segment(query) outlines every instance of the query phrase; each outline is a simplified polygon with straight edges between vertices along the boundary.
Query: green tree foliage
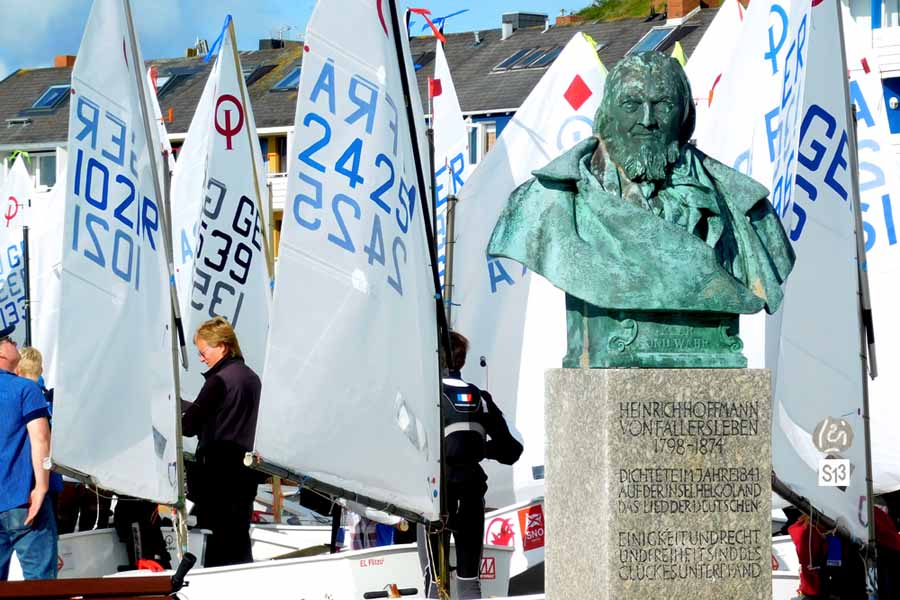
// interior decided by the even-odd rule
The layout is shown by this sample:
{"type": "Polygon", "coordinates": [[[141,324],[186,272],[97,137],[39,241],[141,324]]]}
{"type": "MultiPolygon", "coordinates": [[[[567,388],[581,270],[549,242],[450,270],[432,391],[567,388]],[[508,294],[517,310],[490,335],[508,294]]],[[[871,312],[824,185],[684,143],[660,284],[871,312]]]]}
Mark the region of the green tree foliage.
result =
{"type": "MultiPolygon", "coordinates": [[[[576,14],[586,19],[593,20],[613,20],[625,18],[641,17],[645,17],[649,15],[651,10],[651,0],[594,0],[591,5],[579,10],[576,14]]],[[[658,6],[657,11],[661,10],[658,6]]]]}

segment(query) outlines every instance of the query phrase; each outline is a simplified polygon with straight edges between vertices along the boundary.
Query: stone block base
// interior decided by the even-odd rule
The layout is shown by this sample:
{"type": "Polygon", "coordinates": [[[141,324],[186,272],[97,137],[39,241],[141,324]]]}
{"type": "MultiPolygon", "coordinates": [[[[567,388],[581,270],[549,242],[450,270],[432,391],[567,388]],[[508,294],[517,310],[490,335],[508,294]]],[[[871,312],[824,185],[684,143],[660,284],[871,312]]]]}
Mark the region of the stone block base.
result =
{"type": "Polygon", "coordinates": [[[546,590],[548,600],[592,599],[633,600],[681,598],[693,600],[769,600],[771,596],[771,511],[770,488],[771,458],[771,384],[768,370],[724,369],[557,369],[546,372],[546,590]]]}

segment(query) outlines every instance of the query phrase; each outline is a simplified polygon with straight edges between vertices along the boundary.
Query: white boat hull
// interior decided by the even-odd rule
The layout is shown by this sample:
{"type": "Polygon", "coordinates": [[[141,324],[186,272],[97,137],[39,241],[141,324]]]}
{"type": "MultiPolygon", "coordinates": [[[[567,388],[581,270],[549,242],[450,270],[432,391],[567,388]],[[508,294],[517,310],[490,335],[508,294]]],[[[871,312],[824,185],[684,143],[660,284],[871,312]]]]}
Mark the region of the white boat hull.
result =
{"type": "Polygon", "coordinates": [[[772,566],[773,600],[790,600],[798,596],[800,564],[793,541],[789,535],[772,537],[772,566]]]}
{"type": "MultiPolygon", "coordinates": [[[[274,560],[224,567],[192,569],[185,578],[189,586],[178,595],[185,600],[211,600],[257,598],[262,590],[266,590],[266,598],[273,600],[359,600],[365,593],[382,591],[394,586],[400,589],[417,589],[421,598],[423,579],[415,544],[405,544],[296,559],[274,560]]],[[[506,595],[511,549],[490,546],[485,548],[482,573],[482,590],[484,597],[502,597],[506,595]]],[[[457,597],[453,578],[453,598],[457,597]]],[[[454,551],[451,547],[451,563],[454,551]]]]}
{"type": "Polygon", "coordinates": [[[253,557],[255,561],[269,560],[297,550],[331,543],[331,526],[302,526],[271,524],[260,524],[252,526],[250,531],[253,557]]]}

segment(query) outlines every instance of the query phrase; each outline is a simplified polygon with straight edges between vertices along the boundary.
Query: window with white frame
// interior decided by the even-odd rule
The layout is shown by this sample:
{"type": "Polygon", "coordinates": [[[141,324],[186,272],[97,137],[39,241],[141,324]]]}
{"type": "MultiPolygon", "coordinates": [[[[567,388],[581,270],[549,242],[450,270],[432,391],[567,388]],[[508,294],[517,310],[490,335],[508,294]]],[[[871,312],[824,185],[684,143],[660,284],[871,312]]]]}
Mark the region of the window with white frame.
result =
{"type": "Polygon", "coordinates": [[[38,191],[45,191],[51,188],[55,185],[57,172],[56,165],[56,152],[50,153],[30,153],[30,161],[25,161],[29,172],[33,177],[35,186],[38,191]]]}

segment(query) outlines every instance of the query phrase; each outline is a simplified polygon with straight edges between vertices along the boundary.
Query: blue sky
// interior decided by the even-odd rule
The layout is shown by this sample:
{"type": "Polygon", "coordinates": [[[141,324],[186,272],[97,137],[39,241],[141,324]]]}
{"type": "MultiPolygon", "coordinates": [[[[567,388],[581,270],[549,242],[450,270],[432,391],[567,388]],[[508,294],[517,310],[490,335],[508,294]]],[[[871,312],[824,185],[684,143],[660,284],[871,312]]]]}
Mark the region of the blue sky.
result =
{"type": "MultiPolygon", "coordinates": [[[[240,50],[257,49],[258,38],[277,37],[279,30],[285,30],[284,37],[294,39],[301,37],[315,2],[311,0],[132,0],[144,58],[182,57],[186,48],[193,45],[197,37],[214,40],[226,13],[234,15],[240,50]]],[[[91,4],[90,0],[44,0],[31,4],[16,0],[0,0],[0,79],[18,68],[50,66],[56,54],[76,54],[91,4]]],[[[501,13],[521,10],[548,14],[553,19],[564,9],[571,11],[590,4],[590,0],[401,0],[401,5],[428,8],[436,18],[465,8],[470,11],[448,20],[445,30],[449,32],[499,28],[501,13]]],[[[412,30],[414,34],[419,34],[424,21],[418,16],[412,30]]]]}

